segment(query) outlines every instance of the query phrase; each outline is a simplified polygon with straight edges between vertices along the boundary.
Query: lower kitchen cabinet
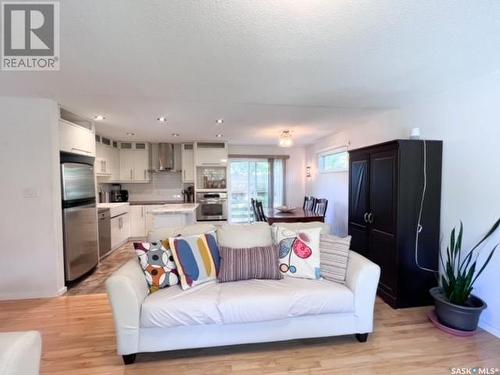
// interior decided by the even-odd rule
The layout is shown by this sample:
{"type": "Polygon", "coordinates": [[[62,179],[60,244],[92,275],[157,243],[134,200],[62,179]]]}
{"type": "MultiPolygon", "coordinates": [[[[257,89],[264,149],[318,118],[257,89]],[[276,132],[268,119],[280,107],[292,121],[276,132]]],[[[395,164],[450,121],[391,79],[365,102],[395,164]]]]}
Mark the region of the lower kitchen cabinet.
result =
{"type": "Polygon", "coordinates": [[[147,235],[146,226],[146,206],[142,205],[130,205],[130,237],[133,238],[145,237],[147,235]]]}
{"type": "Polygon", "coordinates": [[[111,244],[112,250],[119,246],[126,242],[130,236],[130,218],[129,213],[125,213],[111,218],[111,244]]]}

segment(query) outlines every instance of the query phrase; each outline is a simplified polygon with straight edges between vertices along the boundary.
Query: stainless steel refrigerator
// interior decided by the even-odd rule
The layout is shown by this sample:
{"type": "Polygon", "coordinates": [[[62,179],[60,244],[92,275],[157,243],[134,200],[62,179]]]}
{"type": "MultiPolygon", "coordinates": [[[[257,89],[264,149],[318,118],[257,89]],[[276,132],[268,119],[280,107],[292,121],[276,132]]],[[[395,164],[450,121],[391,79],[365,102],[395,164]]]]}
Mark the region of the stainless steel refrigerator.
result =
{"type": "Polygon", "coordinates": [[[62,206],[63,210],[64,258],[66,281],[73,281],[94,268],[98,263],[98,233],[96,199],[93,158],[61,153],[62,206]]]}

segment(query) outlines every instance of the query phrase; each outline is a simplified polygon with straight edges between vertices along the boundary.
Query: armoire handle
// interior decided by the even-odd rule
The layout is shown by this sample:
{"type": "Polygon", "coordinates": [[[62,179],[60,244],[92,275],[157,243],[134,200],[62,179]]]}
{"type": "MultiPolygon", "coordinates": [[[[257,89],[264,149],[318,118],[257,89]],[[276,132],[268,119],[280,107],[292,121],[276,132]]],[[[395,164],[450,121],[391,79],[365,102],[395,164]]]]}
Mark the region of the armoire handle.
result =
{"type": "Polygon", "coordinates": [[[368,221],[371,225],[373,222],[373,215],[374,214],[370,213],[368,215],[368,221]]]}
{"type": "Polygon", "coordinates": [[[367,222],[368,224],[368,212],[365,212],[363,217],[366,224],[367,222]]]}

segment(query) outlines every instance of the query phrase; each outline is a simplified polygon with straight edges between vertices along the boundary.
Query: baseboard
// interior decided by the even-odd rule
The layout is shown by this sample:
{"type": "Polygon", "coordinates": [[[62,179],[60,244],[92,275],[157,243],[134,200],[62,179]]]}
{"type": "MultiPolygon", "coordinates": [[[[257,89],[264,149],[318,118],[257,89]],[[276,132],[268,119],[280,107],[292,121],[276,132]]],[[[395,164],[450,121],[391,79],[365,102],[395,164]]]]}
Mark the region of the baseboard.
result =
{"type": "Polygon", "coordinates": [[[490,333],[498,338],[500,338],[500,329],[489,324],[481,320],[480,319],[479,326],[479,327],[490,333]]]}
{"type": "Polygon", "coordinates": [[[67,290],[66,285],[54,293],[40,292],[34,292],[32,291],[0,295],[0,300],[15,300],[32,299],[49,298],[58,297],[66,293],[67,290]]]}

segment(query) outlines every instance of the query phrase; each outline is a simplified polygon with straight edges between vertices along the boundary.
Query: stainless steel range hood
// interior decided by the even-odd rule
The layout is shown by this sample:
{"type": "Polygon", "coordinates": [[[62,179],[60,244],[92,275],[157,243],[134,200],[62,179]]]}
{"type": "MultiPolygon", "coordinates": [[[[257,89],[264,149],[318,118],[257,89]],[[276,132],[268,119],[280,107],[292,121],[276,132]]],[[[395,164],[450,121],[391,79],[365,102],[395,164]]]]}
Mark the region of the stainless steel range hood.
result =
{"type": "Polygon", "coordinates": [[[169,143],[160,143],[152,145],[152,172],[173,172],[177,171],[176,164],[177,155],[176,145],[169,143]]]}

